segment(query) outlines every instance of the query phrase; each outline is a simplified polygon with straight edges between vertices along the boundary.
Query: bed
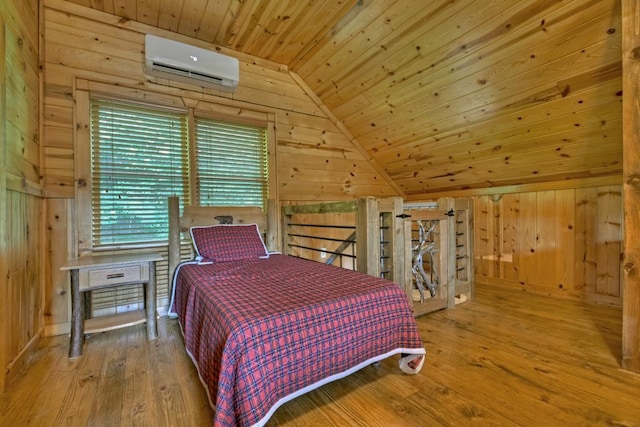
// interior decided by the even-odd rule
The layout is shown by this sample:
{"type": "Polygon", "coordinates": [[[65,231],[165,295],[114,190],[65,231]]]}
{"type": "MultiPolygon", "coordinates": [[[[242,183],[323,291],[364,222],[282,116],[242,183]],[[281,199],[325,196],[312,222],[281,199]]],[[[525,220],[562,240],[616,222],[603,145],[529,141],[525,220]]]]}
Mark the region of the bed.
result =
{"type": "MultiPolygon", "coordinates": [[[[190,226],[190,233],[196,252],[196,259],[179,264],[175,270],[170,313],[178,319],[184,338],[186,350],[194,362],[215,411],[214,426],[263,426],[282,404],[300,395],[386,358],[397,355],[401,371],[411,374],[419,372],[424,362],[425,351],[405,293],[399,286],[387,280],[344,269],[268,251],[257,223],[190,226]]],[[[228,222],[228,216],[215,215],[228,222]]]]}

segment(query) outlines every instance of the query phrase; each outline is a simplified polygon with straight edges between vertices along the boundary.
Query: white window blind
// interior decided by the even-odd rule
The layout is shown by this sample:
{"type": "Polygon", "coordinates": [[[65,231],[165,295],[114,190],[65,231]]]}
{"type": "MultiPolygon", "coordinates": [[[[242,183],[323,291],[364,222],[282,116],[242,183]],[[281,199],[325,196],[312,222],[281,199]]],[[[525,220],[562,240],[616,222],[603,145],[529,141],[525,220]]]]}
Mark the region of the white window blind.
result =
{"type": "Polygon", "coordinates": [[[187,117],[185,113],[159,110],[109,101],[93,101],[91,109],[92,167],[92,223],[93,247],[99,246],[160,241],[167,240],[167,196],[177,195],[188,204],[188,142],[187,117]]]}
{"type": "Polygon", "coordinates": [[[181,204],[197,203],[204,206],[237,205],[256,205],[264,207],[268,196],[268,133],[266,127],[232,123],[206,118],[194,117],[185,111],[165,110],[108,100],[91,100],[91,183],[92,247],[140,246],[146,243],[166,241],[168,236],[167,197],[175,195],[180,197],[181,204]],[[193,164],[189,164],[190,152],[194,153],[193,164]],[[193,133],[195,141],[189,139],[193,133]],[[188,132],[193,125],[194,132],[188,132]]]}
{"type": "Polygon", "coordinates": [[[197,117],[195,120],[197,177],[196,192],[200,205],[209,206],[232,205],[240,206],[247,205],[258,205],[264,207],[267,197],[268,166],[267,157],[267,133],[265,127],[237,124],[197,117]]]}

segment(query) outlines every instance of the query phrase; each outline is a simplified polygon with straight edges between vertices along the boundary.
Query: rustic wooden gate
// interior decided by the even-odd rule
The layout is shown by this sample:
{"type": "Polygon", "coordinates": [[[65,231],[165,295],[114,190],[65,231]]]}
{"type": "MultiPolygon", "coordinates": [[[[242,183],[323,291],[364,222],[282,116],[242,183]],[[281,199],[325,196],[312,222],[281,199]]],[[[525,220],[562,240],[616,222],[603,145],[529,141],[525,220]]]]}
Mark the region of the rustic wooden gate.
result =
{"type": "Polygon", "coordinates": [[[405,263],[403,284],[416,316],[446,308],[453,308],[456,303],[473,299],[473,276],[472,237],[473,217],[471,204],[468,200],[440,199],[435,207],[405,209],[403,213],[404,221],[404,233],[405,263]]]}

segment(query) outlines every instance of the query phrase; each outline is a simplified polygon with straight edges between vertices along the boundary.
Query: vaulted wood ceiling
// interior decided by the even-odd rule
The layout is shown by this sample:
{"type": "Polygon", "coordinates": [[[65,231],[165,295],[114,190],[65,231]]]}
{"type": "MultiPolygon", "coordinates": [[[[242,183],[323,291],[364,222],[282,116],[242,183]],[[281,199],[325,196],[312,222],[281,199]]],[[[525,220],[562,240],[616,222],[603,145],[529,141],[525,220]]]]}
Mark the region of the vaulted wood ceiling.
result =
{"type": "Polygon", "coordinates": [[[407,195],[443,191],[619,175],[622,168],[622,135],[621,0],[325,0],[66,0],[286,65],[297,73],[407,195]]]}

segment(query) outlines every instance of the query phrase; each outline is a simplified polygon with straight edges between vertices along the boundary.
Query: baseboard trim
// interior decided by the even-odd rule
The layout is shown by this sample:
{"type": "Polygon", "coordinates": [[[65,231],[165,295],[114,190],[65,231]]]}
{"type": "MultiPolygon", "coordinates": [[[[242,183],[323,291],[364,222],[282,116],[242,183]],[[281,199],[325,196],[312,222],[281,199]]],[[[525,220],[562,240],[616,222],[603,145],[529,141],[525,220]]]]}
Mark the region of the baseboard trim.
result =
{"type": "Polygon", "coordinates": [[[29,341],[13,361],[10,362],[7,367],[5,373],[5,385],[9,385],[18,373],[28,368],[30,364],[28,358],[34,352],[34,348],[38,346],[43,336],[44,327],[29,341]]]}

